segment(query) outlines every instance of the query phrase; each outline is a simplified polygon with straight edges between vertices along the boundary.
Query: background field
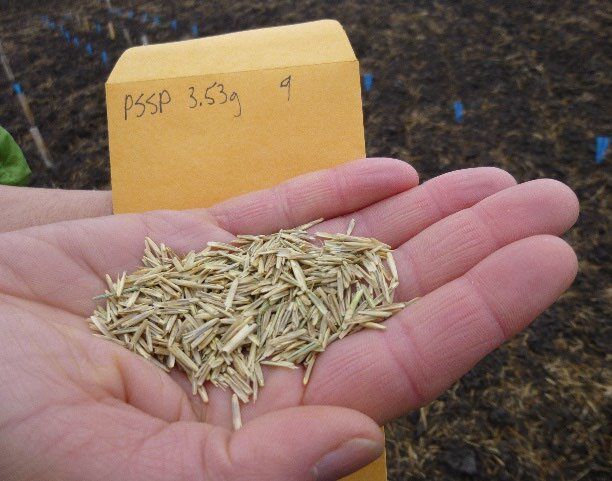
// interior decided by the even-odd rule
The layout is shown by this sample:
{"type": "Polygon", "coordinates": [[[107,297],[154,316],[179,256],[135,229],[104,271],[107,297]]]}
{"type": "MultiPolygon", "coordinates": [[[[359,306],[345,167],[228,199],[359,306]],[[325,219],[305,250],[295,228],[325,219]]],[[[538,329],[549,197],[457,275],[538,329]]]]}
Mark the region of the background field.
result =
{"type": "Polygon", "coordinates": [[[601,166],[594,163],[595,135],[611,135],[610,96],[612,8],[609,2],[564,0],[554,1],[389,1],[289,2],[153,1],[113,2],[114,6],[149,13],[148,23],[111,16],[98,1],[71,2],[65,1],[0,1],[0,37],[58,167],[47,171],[39,161],[8,81],[0,77],[0,121],[23,147],[34,172],[33,186],[109,189],[109,172],[103,83],[110,69],[100,63],[100,51],[105,48],[112,63],[126,46],[120,27],[127,26],[136,41],[144,31],[153,43],[191,36],[191,24],[198,22],[200,36],[323,18],[336,18],[344,24],[364,71],[374,74],[374,86],[364,97],[368,155],[396,156],[412,163],[421,172],[423,180],[448,170],[491,164],[508,170],[521,181],[546,176],[568,183],[580,196],[582,212],[577,226],[567,236],[580,258],[580,273],[572,289],[525,332],[486,358],[436,402],[387,426],[389,480],[438,479],[527,480],[543,479],[602,480],[612,478],[610,425],[612,408],[610,242],[609,167],[612,152],[601,166]],[[81,47],[68,46],[64,38],[42,26],[41,13],[75,30],[73,20],[61,16],[71,10],[105,23],[112,17],[118,36],[113,42],[102,34],[78,32],[81,47]],[[452,102],[462,100],[466,116],[461,124],[454,122],[452,102]],[[82,41],[91,41],[95,55],[87,57],[82,41]],[[153,26],[151,15],[160,15],[161,25],[153,26]],[[173,17],[178,21],[177,32],[168,24],[173,17]]]}

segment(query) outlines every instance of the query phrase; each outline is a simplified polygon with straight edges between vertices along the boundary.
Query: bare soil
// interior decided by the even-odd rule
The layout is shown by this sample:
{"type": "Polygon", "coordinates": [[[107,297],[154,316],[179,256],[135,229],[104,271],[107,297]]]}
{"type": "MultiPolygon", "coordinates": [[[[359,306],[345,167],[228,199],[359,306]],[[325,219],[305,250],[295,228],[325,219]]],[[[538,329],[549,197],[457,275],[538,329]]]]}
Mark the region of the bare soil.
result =
{"type": "MultiPolygon", "coordinates": [[[[579,194],[582,211],[578,224],[567,236],[580,258],[580,275],[571,290],[536,320],[532,327],[483,360],[444,395],[430,405],[387,426],[389,480],[446,479],[495,480],[603,480],[612,479],[610,421],[612,409],[610,241],[609,166],[612,154],[600,166],[594,163],[595,135],[611,135],[610,98],[612,9],[609,2],[561,0],[501,1],[361,1],[197,2],[192,0],[113,2],[116,7],[135,9],[136,19],[112,17],[97,0],[83,2],[14,0],[1,2],[0,37],[58,167],[46,170],[37,156],[9,82],[0,77],[0,122],[21,144],[33,168],[33,186],[109,189],[109,169],[103,83],[111,68],[101,65],[98,53],[105,48],[112,63],[127,46],[120,29],[126,25],[135,40],[145,31],[151,43],[191,36],[190,24],[198,21],[200,36],[324,18],[338,18],[347,30],[363,70],[374,75],[373,89],[364,96],[368,154],[400,157],[416,166],[424,179],[454,169],[485,165],[502,166],[522,181],[547,176],[566,182],[579,194]],[[104,23],[113,18],[118,36],[114,42],[102,34],[78,32],[81,48],[68,47],[64,38],[42,26],[41,13],[57,21],[75,9],[104,23]],[[455,100],[462,101],[466,112],[462,123],[455,122],[452,105],[455,100]],[[137,18],[144,12],[161,17],[161,25],[143,24],[137,18]],[[85,40],[92,43],[95,55],[88,58],[82,45],[85,40]],[[173,17],[179,22],[175,32],[168,23],[173,17]]],[[[73,32],[73,20],[66,18],[63,23],[73,32]]]]}

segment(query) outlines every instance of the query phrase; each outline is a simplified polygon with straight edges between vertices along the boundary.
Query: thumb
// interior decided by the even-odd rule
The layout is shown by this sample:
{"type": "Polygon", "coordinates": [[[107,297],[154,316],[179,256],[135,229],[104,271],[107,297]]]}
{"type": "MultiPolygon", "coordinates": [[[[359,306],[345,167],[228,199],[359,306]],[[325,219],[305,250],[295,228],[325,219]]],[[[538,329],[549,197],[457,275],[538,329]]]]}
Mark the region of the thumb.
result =
{"type": "Polygon", "coordinates": [[[227,453],[226,462],[217,465],[220,471],[216,479],[239,481],[327,481],[336,480],[355,471],[373,461],[382,454],[384,446],[382,431],[372,419],[356,411],[344,408],[324,406],[305,406],[272,412],[253,420],[231,435],[226,444],[227,453]]]}
{"type": "Polygon", "coordinates": [[[383,451],[383,434],[374,421],[357,411],[339,407],[309,406],[284,409],[255,418],[233,433],[221,427],[198,422],[178,421],[169,423],[146,414],[130,406],[93,403],[53,407],[42,425],[42,417],[32,415],[27,422],[17,423],[7,438],[6,426],[0,434],[0,448],[4,447],[1,438],[11,439],[10,450],[0,450],[0,479],[90,480],[95,479],[119,479],[133,481],[162,481],[171,480],[202,481],[329,481],[339,479],[376,459],[383,451]]]}

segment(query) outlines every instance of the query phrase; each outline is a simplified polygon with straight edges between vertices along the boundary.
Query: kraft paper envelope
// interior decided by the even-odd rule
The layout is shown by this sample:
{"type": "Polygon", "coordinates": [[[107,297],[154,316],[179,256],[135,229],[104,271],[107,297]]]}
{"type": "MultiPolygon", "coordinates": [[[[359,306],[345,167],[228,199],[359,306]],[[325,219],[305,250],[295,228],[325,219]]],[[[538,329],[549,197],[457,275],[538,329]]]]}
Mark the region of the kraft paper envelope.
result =
{"type": "MultiPolygon", "coordinates": [[[[179,42],[130,48],[119,58],[106,84],[113,204],[115,213],[136,212],[158,209],[182,209],[206,207],[233,196],[269,187],[296,175],[332,166],[365,156],[359,65],[345,32],[337,21],[325,20],[310,23],[255,30],[179,42]]],[[[354,481],[386,481],[385,456],[347,480],[354,481]]]]}

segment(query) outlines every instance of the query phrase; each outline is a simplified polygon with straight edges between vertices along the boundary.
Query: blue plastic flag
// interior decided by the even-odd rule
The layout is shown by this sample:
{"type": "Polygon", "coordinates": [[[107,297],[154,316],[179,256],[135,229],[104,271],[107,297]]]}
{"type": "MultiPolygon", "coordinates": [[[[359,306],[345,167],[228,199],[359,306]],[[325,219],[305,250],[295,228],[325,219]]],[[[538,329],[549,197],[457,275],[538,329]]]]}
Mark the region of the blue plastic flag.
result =
{"type": "Polygon", "coordinates": [[[155,15],[157,16],[154,16],[153,21],[152,20],[153,25],[158,26],[161,24],[161,20],[159,16],[155,15]]]}
{"type": "Polygon", "coordinates": [[[148,15],[145,11],[145,13],[143,13],[141,17],[141,21],[142,23],[146,23],[148,20],[148,15]]]}
{"type": "Polygon", "coordinates": [[[108,56],[106,52],[107,51],[102,51],[101,56],[101,60],[104,65],[107,65],[108,61],[108,56]]]}
{"type": "Polygon", "coordinates": [[[132,19],[134,16],[134,12],[131,10],[130,9],[127,13],[127,18],[132,19]]]}
{"type": "Polygon", "coordinates": [[[12,86],[13,89],[15,93],[16,94],[18,95],[23,93],[21,85],[18,83],[14,83],[12,86]]]}
{"type": "Polygon", "coordinates": [[[596,147],[595,160],[597,164],[601,164],[605,159],[610,142],[610,138],[606,136],[596,136],[596,147]]]}
{"type": "Polygon", "coordinates": [[[54,29],[56,25],[54,21],[50,21],[49,23],[49,27],[52,29],[54,29]]]}
{"type": "Polygon", "coordinates": [[[93,53],[93,49],[91,43],[87,43],[86,46],[86,52],[88,56],[91,56],[93,53]]]}
{"type": "Polygon", "coordinates": [[[173,19],[170,23],[170,27],[175,31],[177,31],[178,27],[178,23],[176,19],[173,19]]]}
{"type": "Polygon", "coordinates": [[[64,36],[65,38],[67,43],[70,44],[71,39],[69,30],[64,32],[64,36]]]}
{"type": "Polygon", "coordinates": [[[197,24],[193,24],[191,27],[191,32],[194,37],[200,36],[199,35],[199,28],[197,24]]]}
{"type": "Polygon", "coordinates": [[[373,83],[373,74],[369,73],[365,73],[363,76],[363,81],[364,87],[366,92],[368,92],[372,89],[373,83]]]}
{"type": "Polygon", "coordinates": [[[73,39],[73,45],[78,48],[80,44],[78,37],[75,36],[73,39]]]}
{"type": "Polygon", "coordinates": [[[96,33],[101,33],[102,29],[101,25],[98,23],[96,23],[95,26],[96,33]]]}
{"type": "Polygon", "coordinates": [[[455,121],[460,124],[463,120],[464,114],[464,109],[463,105],[461,101],[455,101],[453,104],[454,111],[454,115],[455,121]]]}

